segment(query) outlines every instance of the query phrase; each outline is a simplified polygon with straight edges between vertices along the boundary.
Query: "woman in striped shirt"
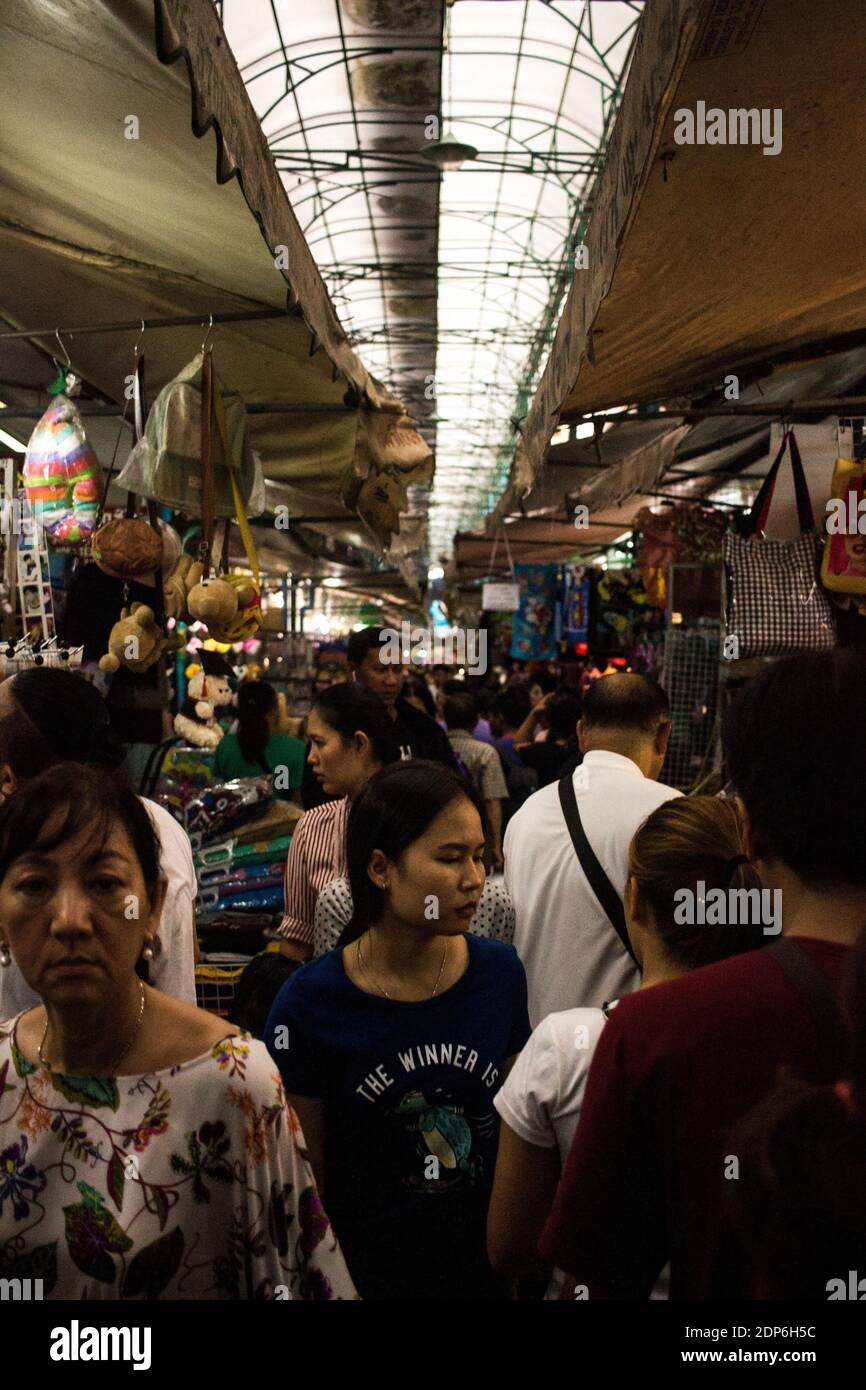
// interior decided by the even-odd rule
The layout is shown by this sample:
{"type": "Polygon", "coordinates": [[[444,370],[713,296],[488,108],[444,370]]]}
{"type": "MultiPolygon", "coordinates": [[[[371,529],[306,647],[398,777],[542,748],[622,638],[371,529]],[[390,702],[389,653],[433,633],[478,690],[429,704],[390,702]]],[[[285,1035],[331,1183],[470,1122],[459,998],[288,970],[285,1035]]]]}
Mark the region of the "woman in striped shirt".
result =
{"type": "Polygon", "coordinates": [[[285,881],[285,913],[279,928],[283,954],[303,961],[311,957],[316,903],[323,886],[347,872],[345,844],[347,816],[350,805],[376,771],[400,757],[392,737],[384,704],[373,692],[357,684],[331,686],[317,697],[307,720],[307,735],[310,741],[308,761],[325,794],[337,798],[304,813],[294,834],[287,859],[285,881]]]}

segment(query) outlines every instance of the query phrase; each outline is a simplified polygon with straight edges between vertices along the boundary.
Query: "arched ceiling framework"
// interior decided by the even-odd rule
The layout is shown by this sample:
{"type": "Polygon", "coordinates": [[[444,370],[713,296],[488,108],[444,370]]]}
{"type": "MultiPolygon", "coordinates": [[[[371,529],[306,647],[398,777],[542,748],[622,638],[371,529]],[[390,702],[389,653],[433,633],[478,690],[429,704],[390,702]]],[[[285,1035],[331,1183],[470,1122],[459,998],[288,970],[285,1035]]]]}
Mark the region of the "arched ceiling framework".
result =
{"type": "Polygon", "coordinates": [[[412,489],[409,507],[428,518],[427,553],[436,561],[450,553],[454,532],[472,529],[489,510],[507,480],[515,439],[514,419],[524,414],[550,343],[585,220],[583,197],[600,166],[641,4],[621,0],[459,0],[447,8],[439,0],[237,0],[216,5],[287,191],[354,348],[383,382],[404,400],[436,453],[436,471],[431,490],[412,489]],[[437,129],[477,148],[478,158],[443,174],[420,154],[437,129]]]}

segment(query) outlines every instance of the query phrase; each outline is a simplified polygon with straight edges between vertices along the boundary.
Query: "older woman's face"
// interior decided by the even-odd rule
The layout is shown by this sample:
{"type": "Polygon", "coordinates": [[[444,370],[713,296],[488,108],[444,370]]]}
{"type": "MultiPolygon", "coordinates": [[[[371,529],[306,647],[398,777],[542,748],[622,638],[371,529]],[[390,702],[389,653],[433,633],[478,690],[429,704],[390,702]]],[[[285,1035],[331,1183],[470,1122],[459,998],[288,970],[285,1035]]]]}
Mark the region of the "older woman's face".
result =
{"type": "MultiPolygon", "coordinates": [[[[11,863],[0,885],[0,931],[29,986],[46,1002],[62,1005],[96,1003],[127,983],[144,946],[145,935],[156,932],[163,888],[154,904],[149,902],[141,868],[126,831],[116,824],[101,846],[85,832],[50,850],[32,849],[11,863]]],[[[48,820],[45,829],[48,841],[61,812],[48,820]]]]}

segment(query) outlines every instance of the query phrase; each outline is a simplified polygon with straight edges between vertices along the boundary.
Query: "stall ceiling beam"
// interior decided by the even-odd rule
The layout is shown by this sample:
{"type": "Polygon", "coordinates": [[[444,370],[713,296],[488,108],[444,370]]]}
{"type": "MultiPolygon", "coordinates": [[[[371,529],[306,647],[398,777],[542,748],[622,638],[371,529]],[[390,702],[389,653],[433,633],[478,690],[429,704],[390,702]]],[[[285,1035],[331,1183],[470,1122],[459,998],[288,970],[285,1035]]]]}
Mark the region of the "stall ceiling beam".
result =
{"type": "MultiPolygon", "coordinates": [[[[249,415],[327,413],[339,413],[343,414],[356,408],[355,406],[344,402],[327,403],[247,402],[246,411],[249,415]]],[[[116,416],[120,413],[117,406],[109,405],[89,405],[78,403],[78,411],[83,418],[116,416]]],[[[0,409],[0,422],[4,419],[40,419],[45,406],[27,409],[0,409]]]]}
{"type": "Polygon", "coordinates": [[[0,332],[0,340],[60,336],[74,337],[93,334],[186,327],[201,325],[206,328],[210,320],[214,324],[268,320],[288,317],[286,308],[262,308],[245,311],[230,311],[203,316],[199,314],[191,315],[147,318],[70,327],[57,327],[53,325],[41,328],[20,329],[0,332]]]}
{"type": "Polygon", "coordinates": [[[651,421],[684,419],[689,421],[708,418],[734,416],[775,417],[809,413],[828,414],[838,413],[846,418],[866,406],[866,396],[834,397],[798,401],[730,404],[726,406],[650,412],[643,410],[618,412],[614,415],[571,412],[562,415],[562,424],[635,420],[651,421]]]}

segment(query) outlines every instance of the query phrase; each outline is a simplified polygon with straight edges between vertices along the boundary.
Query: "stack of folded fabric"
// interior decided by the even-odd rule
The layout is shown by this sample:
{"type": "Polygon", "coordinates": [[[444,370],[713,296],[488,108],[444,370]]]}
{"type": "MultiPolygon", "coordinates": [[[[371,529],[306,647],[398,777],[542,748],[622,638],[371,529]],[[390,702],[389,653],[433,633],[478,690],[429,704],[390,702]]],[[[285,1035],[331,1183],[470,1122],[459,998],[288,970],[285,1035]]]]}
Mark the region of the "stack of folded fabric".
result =
{"type": "MultiPolygon", "coordinates": [[[[284,904],[283,887],[285,864],[293,828],[301,814],[301,810],[290,803],[272,800],[266,804],[260,801],[252,818],[238,817],[241,807],[235,806],[228,819],[223,813],[209,814],[207,828],[190,830],[199,887],[197,909],[205,915],[245,912],[282,914],[284,904]]],[[[216,809],[202,808],[203,814],[216,809]]],[[[227,786],[235,788],[243,784],[235,783],[227,786]]],[[[269,792],[271,786],[262,779],[269,792]]]]}

